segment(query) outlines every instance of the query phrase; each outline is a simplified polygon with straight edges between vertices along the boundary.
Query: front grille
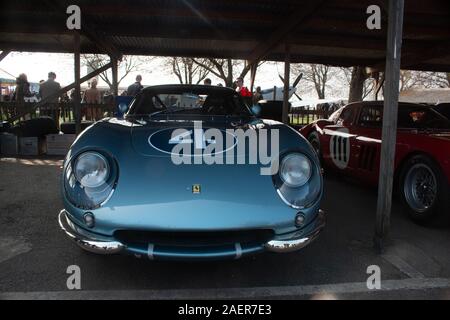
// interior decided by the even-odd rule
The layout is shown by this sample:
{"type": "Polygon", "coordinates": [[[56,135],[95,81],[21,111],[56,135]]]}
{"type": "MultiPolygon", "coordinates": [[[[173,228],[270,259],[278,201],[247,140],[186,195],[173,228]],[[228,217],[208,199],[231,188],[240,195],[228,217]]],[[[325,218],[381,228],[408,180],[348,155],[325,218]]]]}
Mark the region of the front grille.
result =
{"type": "Polygon", "coordinates": [[[192,247],[234,245],[235,243],[248,244],[260,244],[265,243],[273,238],[274,234],[273,230],[263,229],[259,229],[257,230],[241,230],[225,231],[205,232],[201,231],[197,232],[170,232],[127,230],[120,230],[115,232],[114,235],[116,239],[125,244],[142,244],[146,245],[150,243],[161,246],[192,247]]]}

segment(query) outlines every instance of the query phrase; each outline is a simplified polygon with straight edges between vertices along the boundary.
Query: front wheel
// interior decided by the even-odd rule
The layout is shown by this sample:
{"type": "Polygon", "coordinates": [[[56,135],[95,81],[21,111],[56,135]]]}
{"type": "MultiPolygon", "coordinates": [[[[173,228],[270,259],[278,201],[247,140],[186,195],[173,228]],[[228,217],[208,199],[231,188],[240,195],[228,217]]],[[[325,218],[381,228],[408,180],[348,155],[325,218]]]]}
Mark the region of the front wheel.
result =
{"type": "Polygon", "coordinates": [[[403,167],[400,176],[399,183],[400,181],[399,189],[402,201],[410,218],[414,221],[420,224],[425,224],[442,217],[448,208],[446,196],[448,196],[448,183],[443,173],[438,164],[430,158],[424,155],[418,155],[409,159],[403,167]]]}
{"type": "Polygon", "coordinates": [[[307,139],[315,151],[319,158],[320,160],[321,158],[321,147],[320,143],[319,134],[315,131],[314,131],[309,134],[307,139]]]}

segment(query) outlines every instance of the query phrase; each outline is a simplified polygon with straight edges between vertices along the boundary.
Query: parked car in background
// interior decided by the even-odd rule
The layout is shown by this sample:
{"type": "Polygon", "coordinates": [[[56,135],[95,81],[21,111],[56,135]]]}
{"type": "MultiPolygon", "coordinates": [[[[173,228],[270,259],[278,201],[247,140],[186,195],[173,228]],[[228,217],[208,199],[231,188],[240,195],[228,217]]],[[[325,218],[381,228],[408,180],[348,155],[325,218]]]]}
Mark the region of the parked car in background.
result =
{"type": "MultiPolygon", "coordinates": [[[[450,213],[449,201],[450,189],[450,121],[443,116],[427,106],[400,102],[398,110],[398,125],[395,164],[395,183],[402,201],[411,218],[415,221],[421,223],[428,222],[439,216],[450,213]]],[[[376,186],[379,178],[383,111],[383,102],[360,102],[349,104],[332,114],[328,119],[318,120],[299,130],[307,138],[318,154],[325,168],[342,172],[363,182],[376,186]]]]}
{"type": "Polygon", "coordinates": [[[244,103],[239,94],[230,88],[207,86],[179,85],[168,85],[144,88],[133,101],[124,119],[110,118],[99,121],[83,132],[72,146],[64,162],[62,184],[64,208],[59,215],[59,224],[66,234],[85,250],[103,254],[123,252],[152,259],[234,259],[260,251],[288,252],[305,247],[318,236],[325,224],[325,215],[319,208],[323,192],[323,185],[320,164],[316,154],[307,141],[295,130],[279,122],[258,119],[244,103]],[[254,151],[261,151],[262,142],[249,144],[234,131],[239,130],[258,135],[264,130],[270,138],[273,130],[279,132],[279,152],[272,154],[279,170],[261,175],[262,164],[247,161],[254,151]],[[206,163],[202,156],[226,156],[226,163],[206,163]],[[173,148],[182,148],[183,156],[191,163],[174,163],[180,158],[173,148]],[[213,129],[214,136],[208,135],[208,129],[213,129]],[[230,141],[226,145],[218,142],[230,141]]]}

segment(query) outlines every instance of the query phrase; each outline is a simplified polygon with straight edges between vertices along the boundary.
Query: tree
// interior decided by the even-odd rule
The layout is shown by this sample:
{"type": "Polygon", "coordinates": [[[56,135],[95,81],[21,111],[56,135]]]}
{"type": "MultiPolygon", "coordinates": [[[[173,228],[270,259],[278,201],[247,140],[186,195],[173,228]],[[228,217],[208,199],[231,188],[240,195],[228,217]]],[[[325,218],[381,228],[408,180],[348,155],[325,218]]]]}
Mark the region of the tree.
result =
{"type": "MultiPolygon", "coordinates": [[[[206,59],[193,59],[194,63],[208,71],[215,76],[222,80],[227,87],[233,87],[234,80],[238,77],[244,78],[251,69],[251,65],[246,62],[241,60],[223,59],[214,59],[208,58],[206,59]],[[238,71],[241,68],[241,72],[238,71]]],[[[259,66],[265,62],[261,62],[257,64],[259,66]]]]}
{"type": "MultiPolygon", "coordinates": [[[[166,60],[165,64],[171,68],[173,74],[175,74],[181,84],[198,84],[202,81],[208,76],[209,72],[207,69],[202,67],[196,63],[195,64],[193,58],[171,57],[166,60]]],[[[205,63],[209,63],[206,60],[205,63]]]]}
{"type": "MultiPolygon", "coordinates": [[[[350,85],[349,92],[349,103],[358,101],[362,101],[366,97],[373,91],[374,87],[374,82],[370,80],[368,82],[369,75],[366,71],[365,67],[356,66],[351,69],[351,75],[349,85],[350,85]]],[[[348,70],[350,69],[345,69],[348,70]]]]}
{"type": "Polygon", "coordinates": [[[325,99],[328,86],[330,81],[337,77],[340,70],[326,65],[314,64],[296,64],[291,67],[297,74],[303,73],[303,77],[302,80],[309,83],[313,88],[316,92],[319,99],[325,99]]]}
{"type": "MultiPolygon", "coordinates": [[[[131,73],[139,70],[144,71],[145,69],[145,65],[154,59],[153,57],[142,57],[127,55],[129,56],[123,56],[122,61],[119,62],[118,69],[119,76],[118,81],[118,86],[126,76],[131,73]]],[[[91,54],[87,54],[82,56],[82,65],[92,69],[93,70],[97,69],[109,63],[110,59],[107,55],[91,54]]],[[[109,86],[111,91],[113,90],[112,75],[111,71],[107,69],[107,71],[100,73],[99,76],[109,86]]]]}
{"type": "Polygon", "coordinates": [[[427,89],[434,88],[450,88],[450,74],[448,73],[431,72],[417,71],[405,70],[401,70],[400,77],[400,91],[404,91],[416,88],[423,88],[427,89]]]}

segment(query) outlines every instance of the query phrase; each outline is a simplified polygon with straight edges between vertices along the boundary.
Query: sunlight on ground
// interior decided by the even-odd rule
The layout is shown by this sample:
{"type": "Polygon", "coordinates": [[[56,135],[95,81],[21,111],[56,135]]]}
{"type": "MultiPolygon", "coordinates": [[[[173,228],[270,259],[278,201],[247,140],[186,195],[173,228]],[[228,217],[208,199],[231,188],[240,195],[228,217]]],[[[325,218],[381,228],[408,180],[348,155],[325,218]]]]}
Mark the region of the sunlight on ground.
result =
{"type": "Polygon", "coordinates": [[[322,293],[316,294],[311,297],[311,300],[338,300],[338,297],[335,295],[331,293],[328,293],[324,292],[322,293]]]}
{"type": "Polygon", "coordinates": [[[52,166],[61,166],[63,161],[64,160],[58,159],[33,159],[13,158],[0,158],[0,162],[11,163],[16,163],[24,165],[35,166],[43,165],[52,166]]]}

